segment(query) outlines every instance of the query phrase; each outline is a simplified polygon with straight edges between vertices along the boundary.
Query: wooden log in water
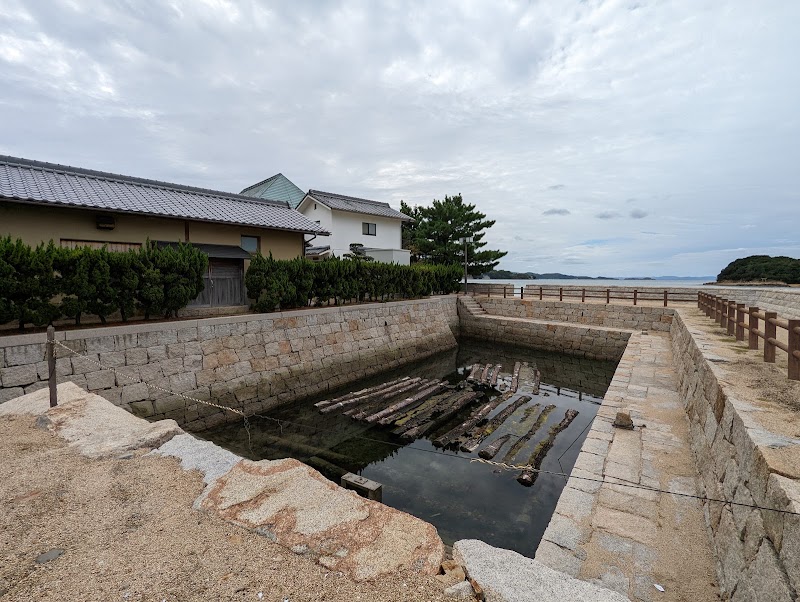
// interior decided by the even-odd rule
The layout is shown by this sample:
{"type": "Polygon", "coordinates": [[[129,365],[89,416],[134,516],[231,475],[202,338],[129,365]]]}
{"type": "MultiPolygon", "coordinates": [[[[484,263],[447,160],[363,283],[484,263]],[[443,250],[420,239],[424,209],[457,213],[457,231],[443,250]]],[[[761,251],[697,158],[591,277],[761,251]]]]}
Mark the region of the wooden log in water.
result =
{"type": "Polygon", "coordinates": [[[500,395],[475,411],[468,419],[438,438],[433,442],[435,446],[440,447],[446,446],[455,441],[475,426],[497,407],[501,402],[500,395]]]}
{"type": "Polygon", "coordinates": [[[406,409],[403,413],[398,415],[394,420],[395,427],[408,428],[406,424],[420,416],[429,414],[442,400],[454,394],[454,391],[448,386],[446,391],[433,396],[418,406],[410,410],[406,409]]]}
{"type": "Polygon", "coordinates": [[[322,473],[327,477],[332,478],[333,481],[338,484],[342,476],[351,472],[318,456],[314,456],[307,459],[304,463],[322,473]]]}
{"type": "Polygon", "coordinates": [[[483,366],[478,363],[473,364],[469,375],[467,378],[468,381],[476,381],[480,372],[482,371],[483,366]]]}
{"type": "Polygon", "coordinates": [[[490,377],[489,384],[494,388],[497,384],[498,378],[502,367],[499,363],[494,368],[490,377]]]}
{"type": "Polygon", "coordinates": [[[412,440],[420,437],[430,430],[437,424],[442,422],[450,418],[463,408],[477,399],[484,394],[477,392],[467,392],[458,397],[454,403],[450,407],[443,410],[440,414],[431,417],[428,421],[408,430],[401,434],[401,437],[406,440],[412,440]]]}
{"type": "Polygon", "coordinates": [[[411,413],[414,414],[407,420],[402,419],[397,422],[403,422],[393,433],[399,435],[408,430],[427,422],[433,416],[443,411],[450,406],[463,394],[463,390],[453,390],[441,396],[437,396],[425,403],[417,410],[411,413]]]}
{"type": "Polygon", "coordinates": [[[417,377],[415,378],[405,379],[391,386],[332,404],[320,409],[320,413],[329,413],[341,408],[356,405],[361,405],[366,402],[372,400],[406,386],[410,383],[420,382],[421,378],[417,377]]]}
{"type": "Polygon", "coordinates": [[[492,367],[492,364],[486,364],[486,365],[483,370],[480,377],[480,383],[485,384],[487,383],[488,378],[490,371],[492,367]]]}
{"type": "Polygon", "coordinates": [[[531,427],[525,435],[517,440],[514,444],[504,456],[502,462],[505,463],[512,463],[514,459],[524,446],[536,433],[546,421],[550,413],[554,410],[556,406],[551,404],[546,406],[541,412],[531,427]]]}
{"type": "Polygon", "coordinates": [[[282,437],[261,433],[258,437],[270,446],[285,452],[291,457],[302,457],[307,458],[316,456],[334,464],[347,468],[348,472],[355,470],[359,470],[357,463],[353,458],[332,451],[282,437]]]}
{"type": "Polygon", "coordinates": [[[540,391],[541,379],[541,373],[538,367],[535,371],[534,382],[533,393],[534,395],[538,395],[540,391]]]}
{"type": "Polygon", "coordinates": [[[518,482],[528,487],[533,485],[538,475],[538,471],[546,455],[552,447],[558,434],[567,428],[579,413],[577,410],[569,409],[565,413],[565,417],[557,424],[552,426],[549,431],[548,437],[540,442],[535,449],[527,464],[533,468],[523,470],[517,478],[518,482]]]}
{"type": "MultiPolygon", "coordinates": [[[[471,433],[469,439],[460,446],[461,450],[467,452],[474,452],[482,442],[489,436],[515,412],[520,407],[532,399],[530,396],[521,396],[502,410],[484,426],[471,433]]],[[[508,392],[499,397],[498,405],[514,395],[512,392],[508,392]]]]}
{"type": "Polygon", "coordinates": [[[410,377],[406,376],[372,387],[363,389],[355,392],[351,392],[339,397],[333,399],[325,400],[315,403],[313,407],[322,408],[349,399],[390,387],[402,381],[408,380],[410,377]]]}
{"type": "Polygon", "coordinates": [[[422,387],[426,387],[431,384],[431,381],[424,379],[420,379],[415,382],[403,386],[392,391],[378,396],[365,406],[360,411],[356,412],[351,415],[355,420],[363,420],[375,412],[375,409],[379,407],[383,409],[388,401],[411,391],[415,391],[422,387]]]}
{"type": "Polygon", "coordinates": [[[511,433],[502,436],[497,439],[483,449],[479,451],[478,455],[482,458],[487,459],[493,459],[494,457],[511,437],[511,433]]]}
{"type": "Polygon", "coordinates": [[[445,389],[446,385],[440,381],[434,381],[434,384],[423,389],[414,395],[392,405],[376,413],[370,415],[365,418],[365,422],[372,423],[377,422],[383,425],[390,424],[400,411],[416,404],[420,404],[428,398],[445,389]]]}
{"type": "Polygon", "coordinates": [[[516,392],[518,388],[519,374],[521,367],[521,362],[516,362],[513,370],[510,388],[511,392],[516,392]]]}

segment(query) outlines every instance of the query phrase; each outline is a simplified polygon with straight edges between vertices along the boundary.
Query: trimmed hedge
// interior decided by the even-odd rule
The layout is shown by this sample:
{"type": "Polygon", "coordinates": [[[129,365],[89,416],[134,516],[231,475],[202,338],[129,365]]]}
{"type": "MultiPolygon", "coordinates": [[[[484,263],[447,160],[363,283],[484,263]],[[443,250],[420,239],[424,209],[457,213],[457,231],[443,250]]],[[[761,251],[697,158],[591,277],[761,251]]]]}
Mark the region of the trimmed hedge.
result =
{"type": "Polygon", "coordinates": [[[44,326],[63,316],[73,319],[78,326],[84,314],[97,315],[104,324],[109,315],[119,311],[124,322],[138,309],[143,311],[146,319],[155,314],[162,314],[166,317],[175,316],[204,290],[203,276],[208,264],[208,257],[190,244],[161,247],[149,241],[137,250],[119,252],[83,247],[73,249],[56,247],[52,241],[33,248],[9,236],[0,239],[0,323],[17,321],[21,330],[28,324],[44,326]]]}
{"type": "Polygon", "coordinates": [[[382,301],[401,298],[416,298],[436,293],[447,294],[460,290],[463,268],[457,265],[451,266],[417,264],[409,266],[333,258],[317,262],[302,258],[290,260],[277,260],[259,255],[254,256],[246,273],[245,280],[248,297],[254,300],[252,307],[255,311],[266,312],[282,309],[304,307],[313,304],[338,304],[356,301],[382,301]]]}

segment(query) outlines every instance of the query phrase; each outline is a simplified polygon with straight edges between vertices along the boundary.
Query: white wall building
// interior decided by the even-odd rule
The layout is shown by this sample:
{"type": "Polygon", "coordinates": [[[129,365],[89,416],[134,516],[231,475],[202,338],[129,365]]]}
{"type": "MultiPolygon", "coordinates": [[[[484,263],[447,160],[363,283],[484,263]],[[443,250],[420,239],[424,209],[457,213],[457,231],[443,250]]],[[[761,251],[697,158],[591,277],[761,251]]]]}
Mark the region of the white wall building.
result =
{"type": "Polygon", "coordinates": [[[358,243],[363,245],[368,255],[381,262],[410,265],[410,251],[402,249],[402,221],[413,221],[410,217],[391,208],[388,203],[374,201],[314,190],[309,190],[296,209],[309,219],[318,223],[325,230],[331,233],[329,237],[315,240],[311,244],[324,246],[315,246],[312,254],[320,258],[330,254],[340,257],[350,252],[350,244],[358,243]]]}

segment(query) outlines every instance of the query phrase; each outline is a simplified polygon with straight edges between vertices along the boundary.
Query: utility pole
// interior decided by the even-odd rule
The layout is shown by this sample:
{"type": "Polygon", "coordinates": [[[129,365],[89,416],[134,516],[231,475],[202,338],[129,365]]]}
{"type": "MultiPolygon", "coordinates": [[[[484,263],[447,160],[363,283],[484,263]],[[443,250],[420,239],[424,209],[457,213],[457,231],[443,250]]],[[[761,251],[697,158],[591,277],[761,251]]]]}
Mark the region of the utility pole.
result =
{"type": "Polygon", "coordinates": [[[468,256],[467,258],[468,250],[468,243],[471,243],[475,239],[471,236],[459,238],[459,241],[464,243],[464,294],[467,294],[468,263],[468,256]]]}

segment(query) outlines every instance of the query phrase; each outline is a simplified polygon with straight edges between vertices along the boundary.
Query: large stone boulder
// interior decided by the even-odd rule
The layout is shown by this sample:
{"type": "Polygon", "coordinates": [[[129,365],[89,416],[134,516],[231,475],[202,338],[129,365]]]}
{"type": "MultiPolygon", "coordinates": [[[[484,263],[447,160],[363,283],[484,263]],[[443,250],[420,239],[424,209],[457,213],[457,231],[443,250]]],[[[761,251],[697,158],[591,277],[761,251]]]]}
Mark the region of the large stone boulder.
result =
{"type": "Polygon", "coordinates": [[[199,504],[200,508],[217,514],[227,520],[254,530],[297,552],[313,554],[324,567],[350,575],[355,580],[365,580],[402,570],[410,570],[428,574],[437,574],[444,552],[443,544],[433,526],[412,516],[379,503],[359,497],[356,493],[337,486],[315,470],[293,459],[273,461],[242,461],[210,485],[199,504]]]}

